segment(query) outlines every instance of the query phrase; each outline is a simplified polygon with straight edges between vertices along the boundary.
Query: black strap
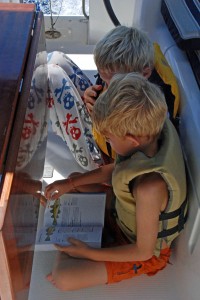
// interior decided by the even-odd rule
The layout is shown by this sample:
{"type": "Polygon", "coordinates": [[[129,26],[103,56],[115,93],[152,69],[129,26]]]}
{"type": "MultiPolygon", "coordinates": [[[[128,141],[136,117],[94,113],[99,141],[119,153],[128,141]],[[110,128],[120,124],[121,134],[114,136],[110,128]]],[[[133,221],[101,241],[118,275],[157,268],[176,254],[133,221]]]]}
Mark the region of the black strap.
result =
{"type": "Polygon", "coordinates": [[[184,213],[186,205],[187,205],[187,199],[186,199],[177,210],[171,212],[165,213],[161,213],[160,217],[159,218],[160,222],[161,221],[174,218],[180,215],[181,215],[182,211],[184,213]]]}
{"type": "Polygon", "coordinates": [[[101,78],[99,74],[100,73],[98,73],[93,76],[97,79],[96,80],[95,84],[98,85],[104,85],[104,82],[101,78]]]}
{"type": "Polygon", "coordinates": [[[184,227],[184,225],[187,220],[188,213],[187,211],[185,215],[185,210],[187,203],[187,198],[182,204],[179,209],[176,210],[172,212],[168,213],[164,213],[160,216],[159,220],[165,220],[174,218],[178,216],[179,216],[178,223],[177,225],[169,229],[164,229],[160,232],[159,232],[157,237],[159,238],[163,238],[174,234],[177,232],[180,232],[184,227]]]}
{"type": "Polygon", "coordinates": [[[106,145],[109,157],[112,157],[112,149],[110,145],[110,143],[106,142],[106,145]]]}
{"type": "Polygon", "coordinates": [[[187,220],[187,214],[186,214],[183,220],[183,227],[180,227],[179,224],[172,228],[165,230],[165,229],[160,232],[159,232],[157,237],[160,238],[164,238],[164,237],[172,235],[176,233],[176,232],[180,232],[184,227],[184,225],[187,220]]]}
{"type": "Polygon", "coordinates": [[[103,88],[105,84],[105,83],[101,78],[98,72],[97,74],[93,76],[96,78],[97,78],[96,81],[96,83],[94,84],[98,85],[102,85],[102,89],[98,91],[95,92],[97,93],[96,100],[98,98],[101,93],[103,88]]]}
{"type": "Polygon", "coordinates": [[[175,96],[172,92],[172,88],[170,84],[165,83],[163,79],[158,73],[156,69],[154,68],[149,78],[147,79],[152,83],[157,84],[161,89],[164,94],[166,101],[168,109],[169,116],[171,121],[173,122],[174,120],[173,113],[174,115],[174,110],[175,96]]]}

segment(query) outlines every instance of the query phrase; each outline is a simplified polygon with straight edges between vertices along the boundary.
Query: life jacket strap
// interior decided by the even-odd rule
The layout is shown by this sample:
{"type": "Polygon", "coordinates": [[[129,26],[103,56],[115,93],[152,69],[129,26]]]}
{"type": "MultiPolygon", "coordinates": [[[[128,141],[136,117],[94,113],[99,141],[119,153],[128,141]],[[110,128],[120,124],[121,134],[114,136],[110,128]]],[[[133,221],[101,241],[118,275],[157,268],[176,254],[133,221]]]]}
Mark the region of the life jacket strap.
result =
{"type": "Polygon", "coordinates": [[[169,229],[164,229],[160,232],[158,234],[158,238],[162,238],[175,234],[176,232],[180,232],[184,227],[185,222],[186,224],[188,214],[188,210],[185,215],[185,209],[188,203],[187,198],[178,209],[172,212],[166,213],[162,213],[160,216],[159,220],[161,221],[171,219],[176,217],[179,216],[178,223],[177,225],[169,229]]]}

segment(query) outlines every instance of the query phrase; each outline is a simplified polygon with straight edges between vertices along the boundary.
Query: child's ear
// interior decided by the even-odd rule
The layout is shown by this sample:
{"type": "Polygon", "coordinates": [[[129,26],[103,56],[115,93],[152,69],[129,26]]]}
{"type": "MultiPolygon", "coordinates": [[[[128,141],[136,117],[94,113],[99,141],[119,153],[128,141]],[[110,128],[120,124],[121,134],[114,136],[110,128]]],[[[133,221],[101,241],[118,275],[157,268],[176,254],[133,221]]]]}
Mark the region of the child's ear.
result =
{"type": "Polygon", "coordinates": [[[147,79],[151,76],[152,70],[150,67],[145,67],[143,70],[142,75],[147,79]]]}
{"type": "Polygon", "coordinates": [[[134,147],[138,147],[140,144],[139,140],[134,136],[130,134],[126,135],[127,140],[129,140],[129,141],[132,145],[134,147]]]}

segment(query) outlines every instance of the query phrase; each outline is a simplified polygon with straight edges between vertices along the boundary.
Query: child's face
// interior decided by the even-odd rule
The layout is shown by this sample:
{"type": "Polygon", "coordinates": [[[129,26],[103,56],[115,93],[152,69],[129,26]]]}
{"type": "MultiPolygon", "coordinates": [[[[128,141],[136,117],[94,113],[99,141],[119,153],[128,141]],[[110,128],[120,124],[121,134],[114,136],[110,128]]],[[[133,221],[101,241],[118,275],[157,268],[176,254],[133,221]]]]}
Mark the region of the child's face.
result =
{"type": "Polygon", "coordinates": [[[109,85],[111,80],[115,73],[115,72],[106,71],[101,69],[98,69],[99,74],[101,78],[107,85],[108,87],[109,85]]]}
{"type": "Polygon", "coordinates": [[[133,140],[129,137],[127,136],[123,137],[119,137],[112,134],[108,132],[107,132],[104,134],[108,143],[110,143],[112,149],[118,154],[123,156],[127,156],[133,153],[136,148],[136,147],[133,142],[133,140]]]}

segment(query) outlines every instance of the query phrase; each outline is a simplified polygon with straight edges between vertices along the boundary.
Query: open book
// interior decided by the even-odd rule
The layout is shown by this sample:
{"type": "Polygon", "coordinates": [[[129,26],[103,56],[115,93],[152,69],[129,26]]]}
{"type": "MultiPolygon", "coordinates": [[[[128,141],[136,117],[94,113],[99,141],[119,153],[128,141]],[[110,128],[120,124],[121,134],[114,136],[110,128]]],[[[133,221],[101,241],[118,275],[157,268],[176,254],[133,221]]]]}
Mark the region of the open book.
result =
{"type": "Polygon", "coordinates": [[[36,242],[36,250],[55,250],[54,244],[69,245],[68,239],[70,236],[83,241],[94,247],[101,247],[102,230],[104,225],[104,216],[105,210],[106,194],[102,193],[82,194],[76,193],[64,194],[59,199],[48,201],[45,209],[42,228],[38,230],[36,242]]]}

